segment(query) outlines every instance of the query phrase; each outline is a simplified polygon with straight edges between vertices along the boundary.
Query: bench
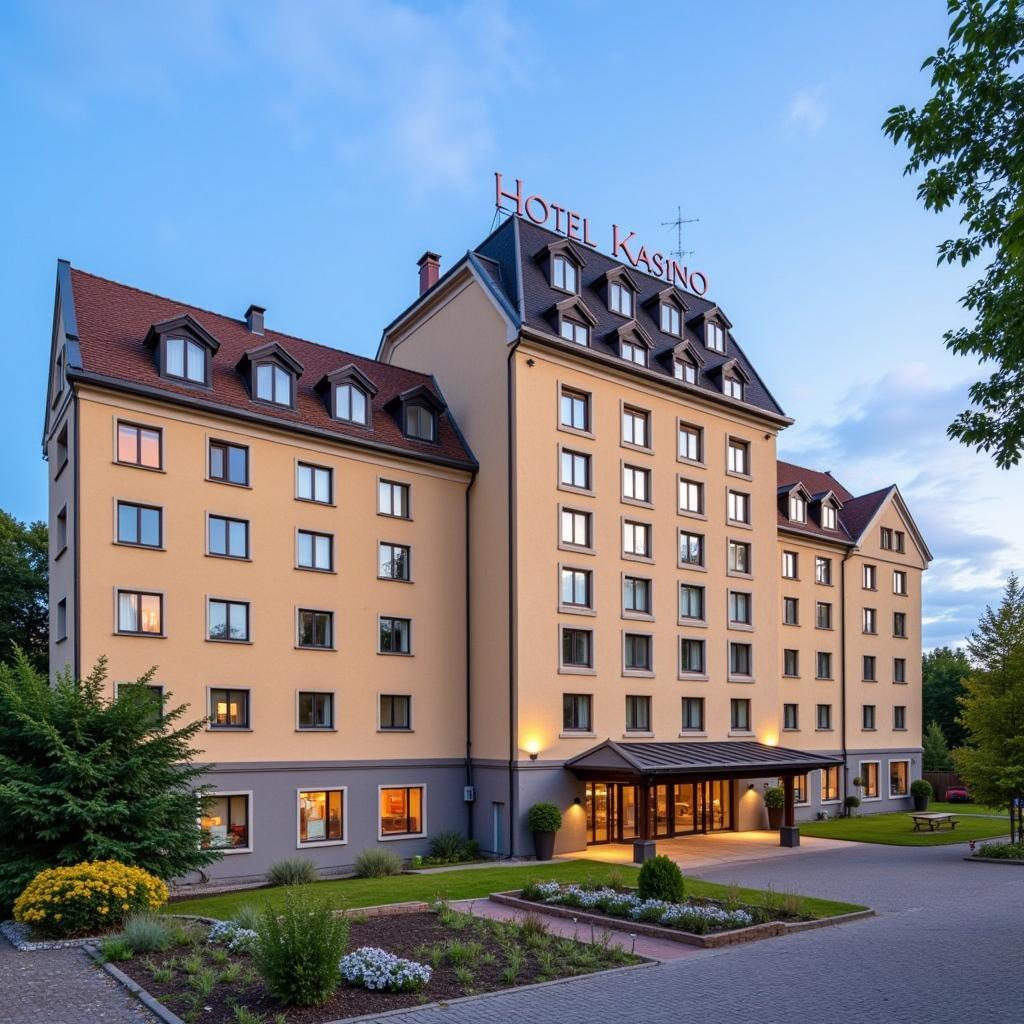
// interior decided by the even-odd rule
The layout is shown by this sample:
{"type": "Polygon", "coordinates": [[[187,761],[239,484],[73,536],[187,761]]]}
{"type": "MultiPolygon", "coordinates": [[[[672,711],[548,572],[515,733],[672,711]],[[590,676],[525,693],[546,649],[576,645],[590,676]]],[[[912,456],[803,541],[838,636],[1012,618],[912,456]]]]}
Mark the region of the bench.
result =
{"type": "Polygon", "coordinates": [[[928,812],[926,813],[914,813],[910,815],[914,822],[913,832],[921,831],[926,825],[930,831],[935,831],[947,824],[951,829],[955,829],[958,823],[956,816],[950,813],[936,812],[928,812]]]}

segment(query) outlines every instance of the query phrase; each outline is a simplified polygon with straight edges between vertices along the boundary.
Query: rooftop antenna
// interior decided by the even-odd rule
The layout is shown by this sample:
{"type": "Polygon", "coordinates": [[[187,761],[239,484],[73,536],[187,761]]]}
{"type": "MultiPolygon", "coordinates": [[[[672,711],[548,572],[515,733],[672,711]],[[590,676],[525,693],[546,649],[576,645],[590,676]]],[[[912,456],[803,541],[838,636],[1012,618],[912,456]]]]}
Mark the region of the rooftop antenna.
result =
{"type": "Polygon", "coordinates": [[[686,219],[682,218],[681,210],[681,206],[677,206],[677,216],[675,220],[668,222],[662,222],[662,226],[673,228],[676,230],[677,240],[677,247],[669,255],[675,258],[681,260],[688,256],[693,255],[695,250],[684,250],[682,244],[683,225],[691,223],[699,222],[699,218],[690,218],[686,219]]]}

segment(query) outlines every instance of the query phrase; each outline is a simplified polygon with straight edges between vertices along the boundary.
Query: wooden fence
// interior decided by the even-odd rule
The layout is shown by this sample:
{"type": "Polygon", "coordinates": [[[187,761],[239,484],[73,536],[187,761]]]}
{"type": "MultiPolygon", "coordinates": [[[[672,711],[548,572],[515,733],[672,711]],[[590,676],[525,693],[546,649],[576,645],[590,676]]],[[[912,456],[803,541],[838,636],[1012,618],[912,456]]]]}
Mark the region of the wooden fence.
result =
{"type": "Polygon", "coordinates": [[[936,771],[932,772],[924,771],[921,776],[933,786],[935,799],[941,801],[945,800],[946,788],[965,785],[955,771],[936,771]]]}

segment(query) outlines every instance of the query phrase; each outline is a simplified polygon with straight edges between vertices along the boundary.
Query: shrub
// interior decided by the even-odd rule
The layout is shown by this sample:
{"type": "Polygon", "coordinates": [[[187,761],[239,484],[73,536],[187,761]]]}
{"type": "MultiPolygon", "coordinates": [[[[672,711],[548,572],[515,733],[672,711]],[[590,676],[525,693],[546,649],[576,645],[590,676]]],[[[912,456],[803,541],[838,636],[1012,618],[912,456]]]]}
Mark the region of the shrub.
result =
{"type": "Polygon", "coordinates": [[[481,854],[481,850],[479,841],[475,839],[470,839],[465,843],[464,848],[463,855],[466,860],[476,860],[480,858],[481,854]]]}
{"type": "Polygon", "coordinates": [[[779,786],[771,786],[764,791],[764,802],[767,809],[782,809],[785,805],[785,791],[783,787],[779,786]]]}
{"type": "Polygon", "coordinates": [[[457,862],[464,857],[466,843],[461,833],[456,830],[446,830],[433,834],[430,843],[430,857],[436,860],[450,862],[457,862]]]}
{"type": "Polygon", "coordinates": [[[530,832],[556,832],[561,828],[562,822],[561,814],[556,805],[552,803],[537,803],[530,807],[527,817],[527,826],[530,832]]]}
{"type": "Polygon", "coordinates": [[[115,962],[130,960],[134,954],[132,947],[121,937],[114,937],[103,940],[100,946],[100,952],[104,960],[108,962],[115,962]]]}
{"type": "Polygon", "coordinates": [[[644,863],[640,870],[638,882],[638,895],[642,901],[655,900],[677,903],[684,899],[684,885],[682,873],[677,865],[665,855],[657,855],[644,863]]]}
{"type": "Polygon", "coordinates": [[[15,921],[31,926],[35,932],[48,937],[78,936],[107,931],[120,926],[121,922],[133,912],[157,909],[167,902],[168,890],[164,882],[143,870],[114,861],[93,861],[67,867],[51,868],[39,872],[14,902],[15,921]]]}
{"type": "Polygon", "coordinates": [[[917,779],[911,784],[910,791],[912,796],[920,798],[931,798],[934,791],[932,786],[926,779],[917,779]]]}
{"type": "Polygon", "coordinates": [[[121,938],[137,953],[146,953],[163,951],[169,948],[173,940],[171,931],[167,924],[156,915],[150,912],[139,912],[132,915],[125,921],[121,938]]]}
{"type": "Polygon", "coordinates": [[[241,928],[255,931],[258,925],[259,913],[259,909],[254,903],[244,903],[237,908],[230,919],[230,922],[241,928]]]}
{"type": "Polygon", "coordinates": [[[271,885],[280,886],[294,886],[313,883],[318,877],[314,864],[309,859],[298,857],[281,859],[271,864],[267,872],[267,878],[271,885]]]}
{"type": "Polygon", "coordinates": [[[398,957],[384,950],[373,947],[362,947],[344,958],[339,965],[342,977],[349,983],[374,991],[406,992],[419,990],[431,979],[431,967],[398,957]]]}
{"type": "Polygon", "coordinates": [[[845,799],[844,803],[846,808],[851,811],[859,807],[861,802],[859,797],[854,794],[850,794],[845,799]]]}
{"type": "Polygon", "coordinates": [[[1003,859],[1011,859],[1024,860],[1024,843],[987,843],[982,845],[975,856],[1003,859]]]}
{"type": "Polygon", "coordinates": [[[328,1000],[340,983],[339,962],[348,944],[349,922],[344,916],[335,916],[328,904],[308,891],[290,890],[285,893],[283,908],[275,908],[267,904],[261,911],[257,931],[258,937],[253,950],[256,965],[269,991],[285,1005],[308,1006],[320,1005],[328,1000]]]}
{"type": "Polygon", "coordinates": [[[355,872],[358,877],[384,877],[400,874],[402,869],[402,860],[394,853],[387,850],[368,849],[361,852],[357,857],[355,863],[355,872]]]}

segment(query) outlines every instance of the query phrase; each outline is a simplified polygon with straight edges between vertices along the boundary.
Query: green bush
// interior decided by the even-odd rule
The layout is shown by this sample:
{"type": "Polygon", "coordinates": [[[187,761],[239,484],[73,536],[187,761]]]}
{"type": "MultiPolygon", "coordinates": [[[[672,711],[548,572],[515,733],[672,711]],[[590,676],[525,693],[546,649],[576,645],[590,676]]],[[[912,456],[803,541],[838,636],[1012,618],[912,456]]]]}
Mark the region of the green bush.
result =
{"type": "Polygon", "coordinates": [[[773,786],[766,789],[764,793],[764,802],[767,809],[782,809],[785,805],[785,791],[783,787],[779,786],[773,786]]]}
{"type": "Polygon", "coordinates": [[[861,801],[859,797],[854,794],[850,794],[844,799],[845,807],[849,810],[853,810],[860,806],[861,801]]]}
{"type": "Polygon", "coordinates": [[[644,863],[640,870],[638,882],[638,895],[642,900],[655,899],[675,903],[683,902],[684,896],[684,883],[682,874],[679,868],[671,859],[664,855],[657,855],[644,863]]]}
{"type": "Polygon", "coordinates": [[[1024,843],[1003,843],[987,843],[982,845],[977,852],[976,856],[1016,860],[1024,860],[1024,843]]]}
{"type": "Polygon", "coordinates": [[[357,857],[355,863],[355,872],[358,877],[384,877],[400,874],[402,869],[402,860],[394,853],[387,850],[368,849],[361,852],[357,857]]]}
{"type": "Polygon", "coordinates": [[[530,807],[527,817],[527,826],[530,832],[556,832],[561,828],[562,822],[561,813],[554,803],[541,802],[530,807]]]}
{"type": "Polygon", "coordinates": [[[430,843],[430,857],[435,860],[447,862],[457,862],[465,857],[466,840],[458,830],[444,830],[433,834],[430,843]]]}
{"type": "Polygon", "coordinates": [[[934,791],[932,786],[926,779],[917,779],[911,784],[910,791],[912,796],[916,797],[931,798],[934,791]]]}
{"type": "Polygon", "coordinates": [[[339,962],[348,946],[349,922],[344,916],[335,916],[329,903],[306,890],[290,890],[285,893],[283,907],[274,907],[267,903],[260,913],[257,931],[258,938],[253,951],[256,966],[268,990],[285,1005],[306,1006],[321,1005],[329,999],[340,983],[339,962]]]}
{"type": "Polygon", "coordinates": [[[109,962],[116,962],[130,960],[134,954],[132,947],[121,937],[116,937],[104,939],[100,945],[100,952],[104,961],[109,962]]]}
{"type": "Polygon", "coordinates": [[[132,915],[126,920],[121,937],[131,948],[136,953],[163,952],[171,946],[173,939],[171,930],[166,922],[153,913],[140,912],[132,915]]]}
{"type": "Polygon", "coordinates": [[[294,886],[312,883],[317,880],[318,876],[313,862],[305,858],[299,857],[281,859],[271,864],[267,872],[267,877],[270,884],[277,886],[294,886]]]}
{"type": "Polygon", "coordinates": [[[259,915],[259,909],[254,903],[244,903],[239,906],[232,915],[231,922],[241,928],[253,931],[257,930],[259,915]]]}

